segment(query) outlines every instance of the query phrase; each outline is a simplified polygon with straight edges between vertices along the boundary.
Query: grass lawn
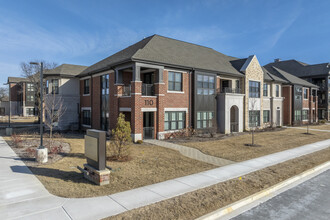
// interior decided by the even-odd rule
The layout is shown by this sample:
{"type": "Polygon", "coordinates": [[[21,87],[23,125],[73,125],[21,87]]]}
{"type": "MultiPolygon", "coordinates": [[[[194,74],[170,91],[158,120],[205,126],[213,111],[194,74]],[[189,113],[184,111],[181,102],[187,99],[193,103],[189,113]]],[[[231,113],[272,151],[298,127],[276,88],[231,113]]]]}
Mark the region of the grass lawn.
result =
{"type": "MultiPolygon", "coordinates": [[[[156,146],[144,144],[131,144],[131,155],[133,159],[127,162],[109,162],[106,164],[113,169],[110,175],[110,184],[105,186],[98,186],[84,179],[83,175],[77,168],[77,166],[83,167],[83,164],[87,162],[84,156],[84,140],[82,135],[74,134],[76,135],[65,134],[62,141],[70,144],[71,150],[65,157],[55,163],[29,167],[47,189],[51,193],[58,196],[67,197],[92,197],[111,194],[163,181],[215,168],[215,166],[197,161],[183,156],[176,151],[156,146]]],[[[5,137],[5,140],[10,140],[10,137],[5,137]]]]}
{"type": "Polygon", "coordinates": [[[311,129],[315,129],[328,130],[330,131],[330,125],[324,124],[325,125],[320,125],[310,126],[311,129]]]}
{"type": "Polygon", "coordinates": [[[189,147],[193,147],[203,152],[203,153],[230,160],[235,161],[242,161],[254,158],[300,146],[327,139],[330,139],[330,133],[325,132],[313,131],[309,132],[313,135],[308,135],[304,134],[306,131],[298,129],[285,129],[280,131],[260,132],[255,132],[255,143],[262,146],[258,147],[250,147],[245,145],[251,143],[251,135],[249,134],[231,137],[219,140],[211,141],[197,142],[181,143],[181,144],[189,147]]]}
{"type": "Polygon", "coordinates": [[[169,219],[177,219],[186,220],[194,219],[216,210],[265,189],[270,187],[287,179],[330,160],[330,148],[328,148],[323,150],[278,164],[246,175],[241,178],[236,178],[223,182],[179,196],[147,206],[131,210],[115,216],[107,218],[106,219],[169,219]]]}

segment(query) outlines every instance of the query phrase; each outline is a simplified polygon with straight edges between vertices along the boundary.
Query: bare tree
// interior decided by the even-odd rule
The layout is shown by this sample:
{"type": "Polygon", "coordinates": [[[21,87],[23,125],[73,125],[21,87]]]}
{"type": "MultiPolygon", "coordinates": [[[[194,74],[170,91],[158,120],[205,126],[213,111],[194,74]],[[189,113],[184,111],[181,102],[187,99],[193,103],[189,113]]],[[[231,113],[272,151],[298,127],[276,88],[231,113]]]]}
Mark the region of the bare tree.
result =
{"type": "MultiPolygon", "coordinates": [[[[40,96],[41,98],[40,87],[40,70],[39,66],[29,64],[31,63],[29,62],[23,62],[20,64],[22,72],[22,76],[28,79],[33,86],[35,93],[35,103],[38,108],[38,118],[40,121],[40,115],[41,103],[40,96]]],[[[57,64],[53,62],[49,62],[43,61],[34,60],[33,62],[43,62],[44,64],[44,69],[45,71],[56,68],[58,66],[57,64]]]]}
{"type": "MultiPolygon", "coordinates": [[[[257,126],[257,121],[255,121],[256,115],[257,117],[256,113],[257,107],[257,102],[256,98],[250,98],[251,102],[249,102],[249,111],[252,111],[252,116],[253,120],[251,123],[249,120],[249,126],[252,132],[252,141],[251,146],[255,146],[255,140],[254,136],[255,130],[258,125],[257,126]]],[[[260,115],[259,116],[260,118],[260,115]]],[[[259,120],[260,122],[260,119],[259,120]]]]}
{"type": "Polygon", "coordinates": [[[0,101],[2,101],[8,97],[8,88],[4,87],[0,87],[0,101]]]}
{"type": "Polygon", "coordinates": [[[53,131],[56,126],[58,126],[59,123],[66,110],[63,99],[59,96],[56,96],[55,93],[51,93],[53,94],[49,94],[45,97],[44,104],[45,122],[44,120],[45,125],[49,128],[50,134],[49,136],[51,145],[52,145],[52,141],[53,131]]]}

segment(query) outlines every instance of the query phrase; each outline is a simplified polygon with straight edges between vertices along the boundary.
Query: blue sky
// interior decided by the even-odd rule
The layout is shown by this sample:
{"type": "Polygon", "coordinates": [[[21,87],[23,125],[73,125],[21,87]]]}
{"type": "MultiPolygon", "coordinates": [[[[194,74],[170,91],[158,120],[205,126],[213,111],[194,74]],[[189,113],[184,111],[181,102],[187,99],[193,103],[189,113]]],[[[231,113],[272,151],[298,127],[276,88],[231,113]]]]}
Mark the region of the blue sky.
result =
{"type": "Polygon", "coordinates": [[[21,76],[20,62],[38,59],[53,62],[60,64],[65,63],[85,65],[90,65],[152,34],[157,34],[210,47],[225,54],[241,58],[256,54],[261,64],[267,64],[275,58],[288,59],[295,59],[312,64],[315,63],[330,62],[330,1],[290,0],[224,0],[184,1],[146,0],[126,1],[76,0],[0,0],[0,84],[5,83],[8,76],[21,76]]]}

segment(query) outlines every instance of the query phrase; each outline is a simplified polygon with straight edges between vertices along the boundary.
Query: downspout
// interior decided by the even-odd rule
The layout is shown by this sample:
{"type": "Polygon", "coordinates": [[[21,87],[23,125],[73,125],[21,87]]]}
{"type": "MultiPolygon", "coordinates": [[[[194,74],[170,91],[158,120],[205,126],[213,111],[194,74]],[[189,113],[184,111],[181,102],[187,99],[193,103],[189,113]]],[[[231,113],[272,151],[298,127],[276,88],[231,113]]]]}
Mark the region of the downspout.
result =
{"type": "Polygon", "coordinates": [[[192,108],[192,100],[191,100],[193,96],[192,95],[192,78],[195,70],[193,67],[191,71],[190,70],[189,79],[189,127],[192,127],[193,114],[192,111],[193,113],[192,108]]]}
{"type": "Polygon", "coordinates": [[[93,78],[92,74],[89,74],[91,78],[90,95],[90,99],[91,115],[91,128],[93,128],[92,124],[93,120],[93,116],[94,112],[92,102],[93,104],[93,78]]]}

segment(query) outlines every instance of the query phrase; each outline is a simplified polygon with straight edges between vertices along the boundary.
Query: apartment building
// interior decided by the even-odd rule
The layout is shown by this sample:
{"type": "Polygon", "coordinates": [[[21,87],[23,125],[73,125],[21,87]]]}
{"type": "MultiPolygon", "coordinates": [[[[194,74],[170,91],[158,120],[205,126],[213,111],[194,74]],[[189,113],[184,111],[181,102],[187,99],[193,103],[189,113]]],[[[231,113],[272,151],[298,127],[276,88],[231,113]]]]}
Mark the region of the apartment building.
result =
{"type": "MultiPolygon", "coordinates": [[[[79,130],[80,106],[80,101],[79,78],[75,77],[88,67],[86,66],[77,65],[69,64],[63,64],[53,69],[45,70],[44,74],[45,88],[45,99],[50,97],[54,99],[54,111],[58,110],[59,105],[60,101],[64,107],[63,114],[60,119],[55,121],[56,125],[56,129],[63,130],[69,130],[67,129],[75,130],[79,130]]],[[[46,104],[48,102],[43,102],[46,104]]]]}
{"type": "Polygon", "coordinates": [[[318,102],[318,118],[323,119],[330,120],[330,63],[326,63],[316,64],[310,65],[293,59],[289,60],[282,61],[276,58],[273,63],[268,64],[268,65],[276,67],[298,77],[318,86],[319,87],[317,92],[318,102]]]}
{"type": "Polygon", "coordinates": [[[236,132],[250,129],[250,125],[264,127],[275,121],[278,125],[282,124],[282,110],[281,85],[283,81],[269,73],[265,72],[254,55],[244,59],[240,59],[222,54],[210,48],[157,35],[153,35],[140,41],[117,53],[87,68],[80,75],[80,96],[81,126],[86,129],[91,128],[106,130],[114,129],[119,113],[123,113],[127,121],[131,123],[133,141],[149,138],[155,138],[162,139],[172,132],[189,127],[201,130],[217,128],[223,133],[236,132]],[[267,99],[263,94],[263,88],[266,83],[267,99]],[[281,110],[278,115],[277,110],[281,110]]]}
{"type": "Polygon", "coordinates": [[[35,97],[35,88],[33,84],[29,79],[20,77],[8,77],[7,83],[9,86],[9,99],[11,107],[11,115],[28,116],[33,116],[37,115],[37,109],[35,97]]]}
{"type": "Polygon", "coordinates": [[[318,86],[308,82],[270,64],[265,65],[265,69],[274,75],[286,81],[282,86],[284,101],[284,106],[283,110],[284,112],[283,121],[284,125],[298,125],[316,122],[318,121],[318,103],[317,94],[318,86]]]}

